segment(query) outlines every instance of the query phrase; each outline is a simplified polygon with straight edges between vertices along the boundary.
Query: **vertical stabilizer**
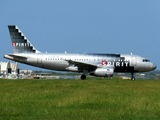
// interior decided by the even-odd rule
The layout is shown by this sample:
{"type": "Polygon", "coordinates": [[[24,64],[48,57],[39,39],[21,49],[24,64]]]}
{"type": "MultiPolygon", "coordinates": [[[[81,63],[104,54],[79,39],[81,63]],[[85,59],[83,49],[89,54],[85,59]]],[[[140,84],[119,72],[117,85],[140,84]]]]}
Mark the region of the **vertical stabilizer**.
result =
{"type": "Polygon", "coordinates": [[[14,53],[40,53],[31,43],[20,30],[17,26],[13,25],[9,25],[8,27],[11,39],[12,44],[14,51],[14,53]]]}

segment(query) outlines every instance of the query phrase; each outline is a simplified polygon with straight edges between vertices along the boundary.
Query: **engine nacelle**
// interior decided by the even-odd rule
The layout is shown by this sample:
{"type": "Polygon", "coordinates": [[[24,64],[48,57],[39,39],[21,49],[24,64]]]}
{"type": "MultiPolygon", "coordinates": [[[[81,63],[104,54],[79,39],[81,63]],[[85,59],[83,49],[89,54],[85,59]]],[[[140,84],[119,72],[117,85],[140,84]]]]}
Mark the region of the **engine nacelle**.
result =
{"type": "Polygon", "coordinates": [[[101,77],[104,77],[113,76],[114,70],[113,68],[97,68],[96,70],[90,73],[90,75],[101,77]]]}
{"type": "Polygon", "coordinates": [[[77,72],[78,71],[78,67],[70,66],[66,68],[66,70],[74,72],[77,72]]]}

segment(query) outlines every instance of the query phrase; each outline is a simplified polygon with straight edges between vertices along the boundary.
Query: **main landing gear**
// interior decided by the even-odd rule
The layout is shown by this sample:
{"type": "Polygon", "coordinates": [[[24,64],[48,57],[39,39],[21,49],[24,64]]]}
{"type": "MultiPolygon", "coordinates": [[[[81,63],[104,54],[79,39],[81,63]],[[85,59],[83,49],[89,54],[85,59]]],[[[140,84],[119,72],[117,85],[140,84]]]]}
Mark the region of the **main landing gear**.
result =
{"type": "Polygon", "coordinates": [[[81,80],[85,80],[86,79],[86,75],[84,74],[82,75],[81,76],[81,80]]]}
{"type": "Polygon", "coordinates": [[[133,80],[134,82],[135,78],[133,71],[131,74],[131,80],[133,80]]]}
{"type": "MultiPolygon", "coordinates": [[[[86,75],[84,74],[82,74],[80,78],[82,79],[80,80],[86,80],[86,75]]],[[[134,73],[132,71],[131,76],[131,80],[134,81],[135,79],[134,73]]]]}

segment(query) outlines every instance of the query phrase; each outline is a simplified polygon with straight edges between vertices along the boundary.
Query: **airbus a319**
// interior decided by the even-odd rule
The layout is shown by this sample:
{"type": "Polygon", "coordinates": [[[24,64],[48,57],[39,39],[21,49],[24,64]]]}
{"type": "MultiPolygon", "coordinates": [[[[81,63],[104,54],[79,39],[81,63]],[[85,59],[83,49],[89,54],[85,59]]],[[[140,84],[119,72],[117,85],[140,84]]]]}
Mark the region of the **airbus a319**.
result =
{"type": "Polygon", "coordinates": [[[25,36],[16,25],[10,25],[8,26],[11,39],[12,45],[14,52],[14,53],[4,55],[4,58],[29,65],[47,69],[51,70],[64,71],[78,72],[81,73],[81,80],[85,80],[87,75],[91,75],[99,77],[109,77],[113,76],[114,72],[118,72],[131,73],[131,80],[135,80],[135,78],[134,73],[151,71],[155,69],[156,69],[156,65],[153,63],[148,59],[138,55],[128,54],[116,54],[96,53],[75,54],[65,53],[43,53],[37,50],[25,36]]]}

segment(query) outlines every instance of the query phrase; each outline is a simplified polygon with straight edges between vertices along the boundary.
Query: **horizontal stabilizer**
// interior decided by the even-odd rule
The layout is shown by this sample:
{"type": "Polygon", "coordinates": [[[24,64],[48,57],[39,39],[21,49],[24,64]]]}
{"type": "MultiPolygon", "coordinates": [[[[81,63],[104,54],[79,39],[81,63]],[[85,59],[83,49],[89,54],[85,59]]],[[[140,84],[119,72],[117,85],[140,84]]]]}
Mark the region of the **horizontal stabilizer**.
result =
{"type": "Polygon", "coordinates": [[[11,60],[27,60],[27,58],[25,57],[12,54],[8,54],[3,57],[11,60]]]}

